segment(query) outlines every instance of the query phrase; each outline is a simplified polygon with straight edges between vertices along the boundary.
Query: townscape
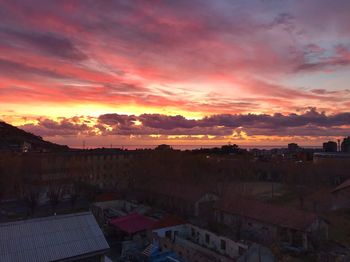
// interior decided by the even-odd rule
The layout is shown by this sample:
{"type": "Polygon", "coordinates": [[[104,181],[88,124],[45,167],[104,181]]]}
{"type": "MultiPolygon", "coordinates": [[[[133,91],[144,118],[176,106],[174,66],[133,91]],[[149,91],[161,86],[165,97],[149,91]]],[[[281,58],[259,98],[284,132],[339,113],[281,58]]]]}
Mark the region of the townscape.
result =
{"type": "Polygon", "coordinates": [[[77,239],[71,234],[87,223],[93,237],[102,238],[103,242],[94,242],[78,250],[70,250],[66,256],[62,253],[54,259],[66,259],[70,257],[91,255],[91,261],[100,261],[101,257],[115,261],[292,261],[288,259],[318,261],[347,261],[350,257],[349,216],[348,212],[350,185],[347,169],[350,164],[350,138],[345,138],[341,143],[325,142],[322,149],[304,149],[295,144],[290,144],[285,148],[266,150],[253,149],[249,150],[242,149],[235,145],[225,145],[221,147],[192,150],[175,150],[167,145],[160,145],[154,149],[132,150],[106,148],[78,150],[47,143],[37,137],[3,123],[0,130],[17,131],[16,139],[1,141],[0,168],[1,203],[0,212],[2,241],[19,251],[2,250],[1,257],[40,255],[54,256],[54,251],[61,240],[53,234],[50,242],[45,243],[50,249],[39,251],[35,248],[11,242],[25,236],[7,233],[23,227],[30,233],[29,237],[32,242],[38,241],[47,232],[35,232],[35,227],[53,223],[52,228],[57,227],[60,220],[64,221],[62,234],[67,234],[67,245],[87,241],[85,237],[77,239]],[[93,233],[96,228],[100,232],[97,236],[93,233]]]}
{"type": "Polygon", "coordinates": [[[0,0],[0,262],[350,262],[350,0],[132,0],[0,0]]]}

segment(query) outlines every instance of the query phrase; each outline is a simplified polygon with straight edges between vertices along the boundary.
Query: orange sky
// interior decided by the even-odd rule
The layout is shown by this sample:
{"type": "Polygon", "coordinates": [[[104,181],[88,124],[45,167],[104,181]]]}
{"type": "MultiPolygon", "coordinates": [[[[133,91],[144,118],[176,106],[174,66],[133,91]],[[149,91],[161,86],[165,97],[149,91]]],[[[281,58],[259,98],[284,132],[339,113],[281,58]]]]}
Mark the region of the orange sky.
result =
{"type": "Polygon", "coordinates": [[[162,143],[196,145],[214,145],[232,142],[244,145],[283,145],[292,141],[305,145],[320,145],[322,141],[349,135],[350,114],[349,68],[350,62],[350,18],[347,11],[350,7],[349,1],[311,1],[297,3],[252,1],[235,3],[231,1],[177,1],[173,3],[158,0],[156,4],[146,1],[133,2],[115,1],[102,2],[38,1],[29,0],[0,3],[0,119],[42,136],[47,140],[80,147],[83,141],[92,147],[103,145],[152,145],[162,143]]]}

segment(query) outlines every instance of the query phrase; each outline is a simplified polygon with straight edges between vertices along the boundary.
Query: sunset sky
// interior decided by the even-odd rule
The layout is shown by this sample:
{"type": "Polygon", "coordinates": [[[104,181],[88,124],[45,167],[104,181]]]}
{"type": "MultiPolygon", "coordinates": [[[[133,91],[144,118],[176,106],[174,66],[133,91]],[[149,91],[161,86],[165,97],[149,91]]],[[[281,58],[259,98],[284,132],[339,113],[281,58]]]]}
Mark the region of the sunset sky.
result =
{"type": "Polygon", "coordinates": [[[105,146],[152,145],[163,143],[175,145],[218,145],[230,142],[242,145],[285,145],[292,141],[305,145],[315,145],[350,134],[350,1],[344,0],[285,1],[281,0],[239,1],[226,0],[126,1],[97,1],[0,0],[0,119],[54,142],[81,147],[84,140],[87,147],[105,146]]]}

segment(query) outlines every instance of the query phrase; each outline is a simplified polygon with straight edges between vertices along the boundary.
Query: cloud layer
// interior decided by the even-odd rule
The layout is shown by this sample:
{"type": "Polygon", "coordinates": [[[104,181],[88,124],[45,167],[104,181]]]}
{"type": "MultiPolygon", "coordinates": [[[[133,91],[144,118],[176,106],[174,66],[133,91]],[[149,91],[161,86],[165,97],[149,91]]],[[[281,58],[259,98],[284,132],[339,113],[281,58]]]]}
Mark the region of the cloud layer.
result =
{"type": "Polygon", "coordinates": [[[128,137],[133,137],[149,140],[153,138],[161,138],[169,141],[175,138],[200,140],[205,141],[211,140],[220,142],[225,141],[236,140],[244,143],[251,142],[254,137],[311,137],[315,137],[321,139],[338,137],[347,135],[350,131],[350,113],[342,113],[331,115],[327,115],[323,112],[318,112],[313,107],[306,112],[299,114],[293,114],[285,115],[277,113],[273,115],[262,114],[258,115],[254,114],[224,114],[208,116],[198,120],[188,119],[180,115],[172,116],[157,114],[143,114],[138,116],[132,115],[108,114],[101,115],[96,118],[92,117],[88,118],[84,117],[62,118],[55,121],[47,119],[37,119],[36,124],[28,124],[21,126],[26,130],[48,138],[59,137],[115,137],[111,141],[128,137]]]}

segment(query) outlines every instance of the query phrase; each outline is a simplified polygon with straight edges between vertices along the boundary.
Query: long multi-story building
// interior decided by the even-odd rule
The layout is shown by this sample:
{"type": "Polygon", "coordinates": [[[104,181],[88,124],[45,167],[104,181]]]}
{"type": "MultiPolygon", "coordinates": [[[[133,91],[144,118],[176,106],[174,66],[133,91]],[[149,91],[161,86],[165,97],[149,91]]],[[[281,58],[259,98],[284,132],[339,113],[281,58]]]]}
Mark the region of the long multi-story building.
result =
{"type": "Polygon", "coordinates": [[[84,183],[104,190],[117,189],[121,189],[127,186],[130,174],[130,164],[131,154],[122,150],[104,149],[98,150],[81,150],[61,152],[44,152],[22,153],[8,153],[0,155],[0,169],[2,180],[0,184],[5,184],[8,191],[6,195],[23,194],[23,190],[31,190],[40,191],[42,195],[47,194],[50,187],[61,187],[61,191],[69,191],[73,183],[78,182],[84,183]]]}

